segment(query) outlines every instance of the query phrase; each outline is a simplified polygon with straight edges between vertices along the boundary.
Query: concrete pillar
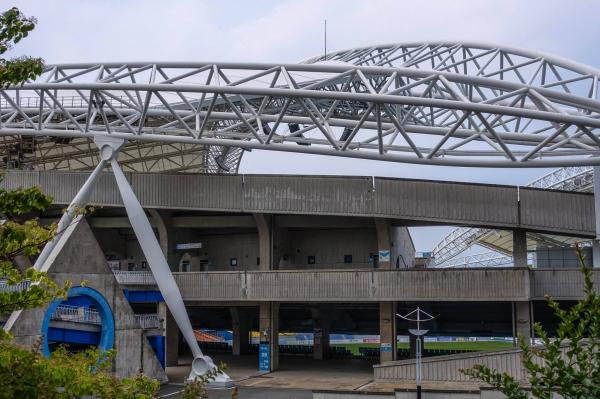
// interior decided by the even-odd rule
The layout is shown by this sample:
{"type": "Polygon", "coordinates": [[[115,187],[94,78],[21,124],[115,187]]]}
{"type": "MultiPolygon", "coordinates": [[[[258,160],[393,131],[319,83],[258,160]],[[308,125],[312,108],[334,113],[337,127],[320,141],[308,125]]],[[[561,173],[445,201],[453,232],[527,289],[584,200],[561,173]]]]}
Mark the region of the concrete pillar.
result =
{"type": "Polygon", "coordinates": [[[380,302],[379,306],[380,334],[380,362],[392,361],[396,359],[397,351],[396,314],[395,316],[396,304],[393,302],[380,302]]]}
{"type": "Polygon", "coordinates": [[[269,371],[274,371],[278,369],[279,363],[279,303],[275,302],[264,302],[260,304],[259,317],[260,345],[268,344],[269,350],[269,371]]]}
{"type": "Polygon", "coordinates": [[[592,262],[594,268],[600,268],[600,166],[594,166],[593,171],[594,192],[595,210],[596,239],[593,242],[592,262]]]}
{"type": "Polygon", "coordinates": [[[165,351],[166,351],[165,358],[166,366],[177,366],[179,358],[179,329],[171,313],[164,302],[159,303],[159,314],[165,314],[164,322],[164,326],[166,346],[165,351]]]}
{"type": "Polygon", "coordinates": [[[152,221],[158,232],[158,241],[169,266],[172,271],[178,271],[177,256],[175,252],[175,233],[172,227],[172,217],[171,213],[167,211],[154,209],[151,208],[147,210],[152,218],[152,221]]]}
{"type": "Polygon", "coordinates": [[[392,268],[391,256],[392,238],[390,220],[383,218],[375,218],[374,220],[376,229],[377,237],[379,261],[378,267],[381,269],[388,269],[392,268]]]}
{"type": "Polygon", "coordinates": [[[600,241],[597,239],[592,241],[592,262],[593,268],[600,268],[600,241]]]}
{"type": "Polygon", "coordinates": [[[513,231],[513,262],[515,267],[527,267],[527,252],[526,231],[524,230],[518,229],[513,231]]]}
{"type": "Polygon", "coordinates": [[[313,358],[317,360],[324,360],[330,358],[330,339],[331,317],[329,312],[322,309],[313,308],[311,311],[314,323],[313,334],[313,358]]]}
{"type": "Polygon", "coordinates": [[[249,343],[250,323],[246,313],[241,308],[233,307],[230,310],[232,319],[233,341],[232,355],[240,355],[248,353],[249,343]]]}
{"type": "Polygon", "coordinates": [[[259,214],[253,214],[258,232],[259,244],[259,270],[272,270],[272,253],[273,251],[272,244],[271,215],[259,214]]]}
{"type": "Polygon", "coordinates": [[[532,327],[533,323],[531,309],[531,305],[529,301],[517,301],[512,303],[514,307],[513,316],[513,331],[514,337],[522,336],[525,337],[528,343],[531,342],[532,334],[532,327]]]}

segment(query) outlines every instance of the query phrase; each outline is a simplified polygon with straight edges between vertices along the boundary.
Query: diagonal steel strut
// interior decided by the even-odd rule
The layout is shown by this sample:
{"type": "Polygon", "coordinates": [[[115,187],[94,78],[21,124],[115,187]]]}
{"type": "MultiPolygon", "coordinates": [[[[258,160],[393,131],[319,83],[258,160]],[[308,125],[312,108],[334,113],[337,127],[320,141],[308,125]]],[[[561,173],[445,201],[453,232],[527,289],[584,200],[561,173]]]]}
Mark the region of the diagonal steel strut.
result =
{"type": "MultiPolygon", "coordinates": [[[[216,367],[211,358],[203,355],[197,341],[180,292],[146,214],[116,159],[116,155],[124,140],[114,139],[101,139],[95,141],[99,147],[102,158],[110,162],[123,202],[129,220],[160,291],[182,334],[193,354],[194,358],[190,379],[203,375],[209,370],[216,367]]],[[[223,384],[231,384],[230,378],[222,372],[217,378],[215,382],[223,384]]]]}

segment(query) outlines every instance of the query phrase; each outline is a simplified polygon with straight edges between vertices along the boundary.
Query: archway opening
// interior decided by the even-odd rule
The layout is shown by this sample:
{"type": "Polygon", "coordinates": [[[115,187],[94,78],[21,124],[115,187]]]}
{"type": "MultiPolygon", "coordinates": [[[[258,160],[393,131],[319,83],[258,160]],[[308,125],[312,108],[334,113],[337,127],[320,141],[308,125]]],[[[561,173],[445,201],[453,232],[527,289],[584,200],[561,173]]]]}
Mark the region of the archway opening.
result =
{"type": "Polygon", "coordinates": [[[102,351],[112,350],[114,343],[114,318],[113,313],[108,303],[102,294],[92,288],[77,286],[69,290],[67,299],[57,299],[50,304],[45,314],[41,332],[43,336],[42,351],[45,356],[49,356],[51,352],[60,346],[64,346],[70,351],[78,351],[95,346],[102,351]]]}

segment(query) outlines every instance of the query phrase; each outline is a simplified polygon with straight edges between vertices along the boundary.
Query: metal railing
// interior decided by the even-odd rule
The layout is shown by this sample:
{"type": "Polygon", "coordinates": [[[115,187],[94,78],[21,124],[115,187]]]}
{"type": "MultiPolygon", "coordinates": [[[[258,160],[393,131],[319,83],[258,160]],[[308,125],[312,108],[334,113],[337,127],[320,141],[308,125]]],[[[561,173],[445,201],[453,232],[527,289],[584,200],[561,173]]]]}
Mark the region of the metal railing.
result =
{"type": "Polygon", "coordinates": [[[119,284],[128,285],[156,285],[156,282],[151,272],[147,271],[129,271],[113,270],[113,273],[116,279],[119,284]]]}
{"type": "Polygon", "coordinates": [[[101,324],[101,317],[99,312],[88,308],[69,305],[59,305],[55,310],[52,316],[52,320],[91,324],[101,324]]]}
{"type": "Polygon", "coordinates": [[[156,329],[161,327],[161,320],[158,314],[136,314],[136,318],[140,325],[142,329],[156,329]]]}
{"type": "Polygon", "coordinates": [[[19,292],[25,290],[29,288],[31,284],[31,280],[24,280],[14,285],[10,285],[8,284],[6,279],[0,279],[0,292],[19,292]]]}
{"type": "MultiPolygon", "coordinates": [[[[4,110],[9,109],[13,109],[13,103],[22,108],[39,108],[40,97],[33,97],[25,96],[23,97],[10,97],[11,102],[10,102],[4,98],[0,99],[0,107],[4,110]]],[[[82,96],[57,96],[58,103],[67,108],[88,108],[88,103],[82,96]]],[[[125,96],[114,96],[117,98],[112,98],[110,97],[105,100],[114,108],[125,108],[129,106],[126,104],[132,100],[125,96]]],[[[56,102],[46,99],[46,107],[52,107],[56,102]]],[[[58,112],[61,110],[56,107],[58,112]]]]}

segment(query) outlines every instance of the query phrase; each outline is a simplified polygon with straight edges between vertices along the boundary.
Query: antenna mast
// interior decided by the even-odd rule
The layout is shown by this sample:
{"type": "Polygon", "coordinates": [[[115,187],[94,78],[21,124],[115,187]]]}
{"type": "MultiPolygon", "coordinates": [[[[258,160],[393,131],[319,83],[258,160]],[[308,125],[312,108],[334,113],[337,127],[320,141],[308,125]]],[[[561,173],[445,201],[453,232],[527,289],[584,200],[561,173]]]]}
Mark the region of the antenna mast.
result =
{"type": "Polygon", "coordinates": [[[325,18],[324,23],[324,60],[326,60],[327,54],[327,21],[325,18]]]}

